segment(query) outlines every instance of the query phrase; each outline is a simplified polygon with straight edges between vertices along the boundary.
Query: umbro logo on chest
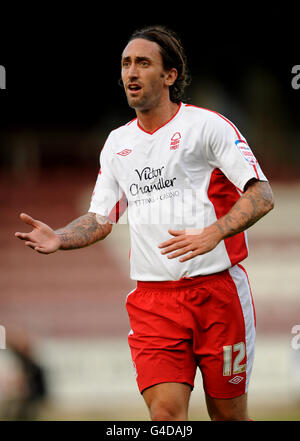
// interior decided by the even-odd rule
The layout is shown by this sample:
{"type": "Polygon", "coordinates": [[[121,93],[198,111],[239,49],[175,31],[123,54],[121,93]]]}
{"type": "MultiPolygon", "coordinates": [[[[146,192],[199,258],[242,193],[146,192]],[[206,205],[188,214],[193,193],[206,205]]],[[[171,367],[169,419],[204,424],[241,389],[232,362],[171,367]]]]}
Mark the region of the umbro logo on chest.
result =
{"type": "Polygon", "coordinates": [[[125,149],[119,152],[116,153],[121,156],[125,156],[129,155],[132,151],[132,149],[125,149]]]}

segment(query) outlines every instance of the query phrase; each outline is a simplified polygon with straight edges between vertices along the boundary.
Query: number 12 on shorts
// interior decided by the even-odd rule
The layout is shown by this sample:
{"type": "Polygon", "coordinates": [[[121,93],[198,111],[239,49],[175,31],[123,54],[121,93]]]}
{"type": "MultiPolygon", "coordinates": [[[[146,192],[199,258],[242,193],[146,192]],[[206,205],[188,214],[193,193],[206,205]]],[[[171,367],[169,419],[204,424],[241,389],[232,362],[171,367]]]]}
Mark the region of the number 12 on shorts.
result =
{"type": "Polygon", "coordinates": [[[246,371],[246,364],[240,364],[245,356],[245,346],[244,341],[233,345],[223,346],[223,376],[229,376],[237,374],[246,371]],[[233,361],[233,353],[237,353],[235,356],[233,361]]]}

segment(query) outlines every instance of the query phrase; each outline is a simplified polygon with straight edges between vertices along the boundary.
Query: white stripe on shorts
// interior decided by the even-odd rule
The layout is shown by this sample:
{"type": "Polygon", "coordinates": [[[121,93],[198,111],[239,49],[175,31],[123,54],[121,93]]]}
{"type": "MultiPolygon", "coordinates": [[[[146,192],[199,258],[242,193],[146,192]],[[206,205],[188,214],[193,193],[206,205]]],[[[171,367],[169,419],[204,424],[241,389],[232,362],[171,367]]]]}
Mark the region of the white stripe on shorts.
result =
{"type": "Polygon", "coordinates": [[[251,373],[253,365],[254,360],[255,346],[255,338],[256,334],[254,313],[251,292],[247,276],[244,270],[237,265],[236,265],[228,270],[236,286],[240,301],[241,306],[243,313],[245,326],[245,330],[246,352],[247,358],[246,377],[245,392],[247,392],[251,373]]]}
{"type": "MultiPolygon", "coordinates": [[[[137,288],[134,288],[133,290],[128,293],[126,297],[126,302],[124,303],[127,303],[128,297],[135,292],[137,288]]],[[[129,331],[129,332],[128,336],[132,335],[134,333],[132,329],[129,331]]]]}
{"type": "Polygon", "coordinates": [[[126,303],[128,298],[134,291],[136,291],[137,288],[135,288],[127,294],[126,299],[126,303]]]}

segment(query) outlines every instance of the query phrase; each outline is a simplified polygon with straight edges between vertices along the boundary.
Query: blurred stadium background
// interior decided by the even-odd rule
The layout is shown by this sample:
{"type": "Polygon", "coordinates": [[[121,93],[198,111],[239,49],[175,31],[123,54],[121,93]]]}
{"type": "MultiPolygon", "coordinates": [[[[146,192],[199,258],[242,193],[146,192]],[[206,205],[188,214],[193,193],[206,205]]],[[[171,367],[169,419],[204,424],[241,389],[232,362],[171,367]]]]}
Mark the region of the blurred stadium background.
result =
{"type": "MultiPolygon", "coordinates": [[[[237,15],[226,9],[226,15],[201,9],[202,17],[197,24],[176,15],[136,21],[123,20],[120,24],[107,26],[92,20],[92,10],[73,23],[54,19],[50,27],[40,18],[28,32],[13,33],[17,27],[7,28],[1,37],[0,62],[7,71],[7,90],[0,90],[0,198],[1,206],[0,229],[0,325],[5,326],[7,350],[0,350],[0,419],[139,420],[150,419],[136,385],[127,342],[129,324],[125,307],[126,294],[136,286],[129,278],[129,240],[126,222],[121,223],[105,241],[85,249],[58,253],[47,256],[36,254],[14,238],[14,232],[26,230],[17,216],[23,211],[57,229],[87,211],[92,190],[97,176],[99,152],[109,132],[135,116],[127,106],[124,94],[118,84],[120,54],[134,28],[159,22],[167,25],[179,33],[185,45],[193,81],[187,92],[187,101],[222,113],[236,124],[252,146],[275,192],[276,208],[249,231],[250,256],[244,263],[251,281],[257,316],[257,348],[249,395],[249,410],[252,418],[264,420],[300,420],[300,350],[292,347],[293,327],[300,324],[300,204],[300,149],[299,143],[300,91],[291,88],[292,67],[298,63],[290,18],[277,6],[265,14],[249,13],[239,24],[237,15]],[[288,19],[291,31],[284,38],[281,31],[288,19]]],[[[190,419],[208,419],[199,375],[191,400],[190,419]]]]}

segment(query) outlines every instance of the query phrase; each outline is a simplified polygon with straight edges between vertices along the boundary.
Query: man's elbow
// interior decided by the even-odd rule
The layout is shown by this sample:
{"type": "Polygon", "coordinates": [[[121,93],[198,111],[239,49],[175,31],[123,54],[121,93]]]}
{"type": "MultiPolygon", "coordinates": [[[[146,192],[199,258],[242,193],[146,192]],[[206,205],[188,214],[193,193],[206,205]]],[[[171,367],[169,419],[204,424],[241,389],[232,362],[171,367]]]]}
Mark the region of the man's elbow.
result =
{"type": "Polygon", "coordinates": [[[99,214],[93,213],[91,213],[91,214],[96,232],[96,241],[102,240],[106,238],[111,232],[113,227],[112,223],[108,217],[99,214]]]}
{"type": "Polygon", "coordinates": [[[105,225],[105,234],[104,238],[106,238],[111,232],[113,227],[111,223],[107,222],[105,225]]]}
{"type": "Polygon", "coordinates": [[[112,229],[112,224],[110,222],[106,222],[106,223],[101,225],[101,235],[100,240],[102,240],[104,239],[111,233],[112,229]]]}
{"type": "Polygon", "coordinates": [[[275,201],[273,192],[269,183],[266,183],[267,188],[268,189],[264,191],[264,196],[263,194],[264,200],[265,214],[266,214],[271,211],[274,207],[275,205],[275,201]]]}
{"type": "Polygon", "coordinates": [[[274,208],[275,204],[273,192],[270,185],[268,181],[261,181],[254,179],[247,183],[247,186],[245,190],[255,198],[259,207],[259,209],[262,215],[263,216],[269,212],[274,208]]]}
{"type": "Polygon", "coordinates": [[[271,211],[275,206],[275,202],[273,192],[272,194],[272,198],[270,198],[269,205],[269,210],[267,211],[271,211]]]}

